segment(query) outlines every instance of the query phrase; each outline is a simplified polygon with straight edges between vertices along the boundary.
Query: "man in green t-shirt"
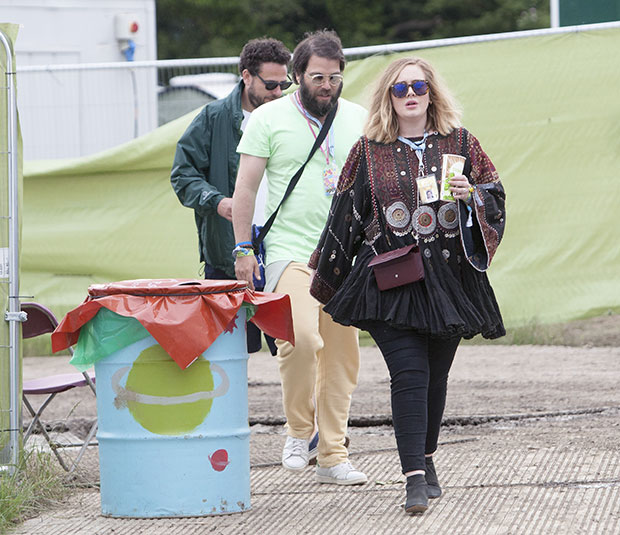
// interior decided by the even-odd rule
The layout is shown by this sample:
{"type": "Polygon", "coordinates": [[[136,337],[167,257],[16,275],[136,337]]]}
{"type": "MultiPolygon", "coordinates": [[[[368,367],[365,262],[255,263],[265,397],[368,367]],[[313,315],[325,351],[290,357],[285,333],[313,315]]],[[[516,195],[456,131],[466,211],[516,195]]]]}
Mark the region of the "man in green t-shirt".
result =
{"type": "Polygon", "coordinates": [[[280,210],[266,238],[266,290],[288,294],[291,299],[296,345],[277,340],[279,365],[288,433],[281,461],[285,468],[296,471],[303,470],[308,464],[308,445],[317,421],[319,433],[317,477],[318,482],[346,485],[366,483],[367,477],[349,463],[345,439],[351,396],[356,385],[359,369],[359,349],[356,329],[336,324],[309,293],[311,271],[307,264],[323,230],[340,171],[353,144],[361,136],[366,113],[362,107],[339,98],[342,88],[342,71],[345,63],[340,40],[334,31],[320,31],[306,36],[293,52],[293,80],[300,85],[296,92],[262,106],[254,111],[237,149],[241,156],[233,202],[233,225],[237,242],[235,270],[237,278],[252,285],[253,275],[258,276],[258,266],[249,245],[256,194],[265,170],[268,184],[266,215],[273,213],[283,196],[289,181],[306,159],[326,116],[335,105],[339,107],[325,141],[307,165],[297,185],[280,210]]]}

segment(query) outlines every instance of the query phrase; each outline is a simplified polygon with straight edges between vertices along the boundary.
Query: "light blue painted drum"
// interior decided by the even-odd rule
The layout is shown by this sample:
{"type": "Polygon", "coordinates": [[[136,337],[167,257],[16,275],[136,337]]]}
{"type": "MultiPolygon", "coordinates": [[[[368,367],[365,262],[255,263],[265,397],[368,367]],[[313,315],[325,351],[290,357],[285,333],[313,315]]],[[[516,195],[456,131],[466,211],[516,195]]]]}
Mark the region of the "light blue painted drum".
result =
{"type": "Polygon", "coordinates": [[[250,509],[250,477],[247,378],[247,354],[245,328],[245,310],[240,308],[232,332],[224,331],[200,357],[185,370],[181,369],[150,336],[126,347],[96,363],[99,455],[102,513],[106,516],[143,518],[214,515],[240,512],[250,509]]]}

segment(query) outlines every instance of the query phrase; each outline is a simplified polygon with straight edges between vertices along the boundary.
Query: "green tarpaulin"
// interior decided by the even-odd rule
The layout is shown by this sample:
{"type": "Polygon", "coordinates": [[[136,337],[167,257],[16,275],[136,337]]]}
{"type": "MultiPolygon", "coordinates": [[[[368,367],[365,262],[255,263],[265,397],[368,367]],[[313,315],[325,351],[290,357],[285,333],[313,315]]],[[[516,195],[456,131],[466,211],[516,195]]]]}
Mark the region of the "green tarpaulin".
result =
{"type": "MultiPolygon", "coordinates": [[[[487,42],[422,50],[412,53],[430,60],[443,75],[465,108],[464,123],[480,140],[497,167],[507,190],[507,231],[489,272],[508,326],[565,321],[620,310],[620,246],[615,238],[617,209],[616,176],[620,167],[620,54],[620,28],[487,42]]],[[[22,292],[62,313],[80,303],[91,283],[140,278],[199,277],[197,239],[192,212],[180,205],[169,184],[169,174],[176,142],[193,117],[192,113],[131,142],[88,158],[50,162],[29,162],[25,166],[23,247],[22,252],[22,292]]],[[[379,56],[351,63],[346,69],[344,97],[365,104],[377,74],[396,56],[379,56]]]]}

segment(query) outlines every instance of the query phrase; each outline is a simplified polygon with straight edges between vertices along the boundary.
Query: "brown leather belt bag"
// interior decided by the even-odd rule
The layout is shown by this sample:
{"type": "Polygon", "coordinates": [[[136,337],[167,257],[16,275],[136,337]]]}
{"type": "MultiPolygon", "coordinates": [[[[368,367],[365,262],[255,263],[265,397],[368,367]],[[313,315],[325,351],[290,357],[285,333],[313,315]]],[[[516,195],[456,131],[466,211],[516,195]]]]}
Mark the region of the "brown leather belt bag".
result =
{"type": "Polygon", "coordinates": [[[404,285],[424,279],[424,269],[421,254],[418,246],[413,244],[384,253],[378,255],[369,262],[368,266],[373,269],[379,290],[385,290],[404,285]]]}

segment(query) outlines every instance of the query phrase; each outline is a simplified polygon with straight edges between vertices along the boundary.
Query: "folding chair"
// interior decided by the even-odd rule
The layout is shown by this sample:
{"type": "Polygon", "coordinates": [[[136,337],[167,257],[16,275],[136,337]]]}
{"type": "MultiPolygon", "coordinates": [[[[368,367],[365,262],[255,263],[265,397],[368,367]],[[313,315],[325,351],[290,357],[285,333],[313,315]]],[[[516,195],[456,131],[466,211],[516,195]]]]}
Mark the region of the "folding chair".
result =
{"type": "MultiPolygon", "coordinates": [[[[76,443],[66,444],[55,441],[50,435],[41,419],[42,414],[57,394],[61,393],[76,387],[88,386],[96,396],[95,379],[94,374],[77,372],[50,376],[24,381],[23,386],[23,403],[33,418],[22,439],[25,445],[34,430],[37,426],[62,466],[69,474],[76,469],[97,430],[97,420],[92,424],[83,443],[76,443]],[[79,447],[80,449],[76,458],[71,463],[67,463],[60,454],[59,448],[79,447]],[[36,412],[27,398],[33,395],[48,395],[36,412]]],[[[21,310],[27,313],[27,320],[22,323],[22,338],[26,339],[53,332],[58,324],[57,319],[51,311],[42,305],[34,302],[21,303],[21,310]]]]}

